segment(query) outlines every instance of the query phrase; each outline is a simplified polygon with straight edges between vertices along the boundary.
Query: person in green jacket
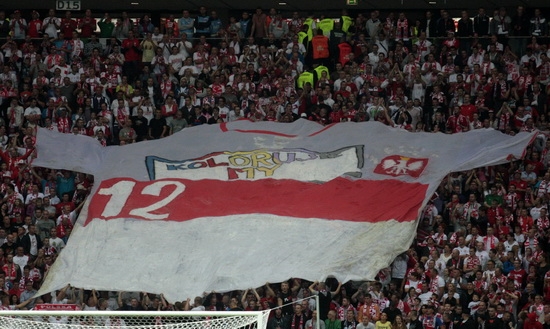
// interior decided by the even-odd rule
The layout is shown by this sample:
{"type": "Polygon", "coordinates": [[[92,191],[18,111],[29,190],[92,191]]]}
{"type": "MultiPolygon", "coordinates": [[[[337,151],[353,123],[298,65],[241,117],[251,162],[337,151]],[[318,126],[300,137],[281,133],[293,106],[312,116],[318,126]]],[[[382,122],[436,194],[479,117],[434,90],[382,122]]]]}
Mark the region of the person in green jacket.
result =
{"type": "Polygon", "coordinates": [[[332,310],[331,309],[328,313],[328,317],[325,321],[325,329],[341,329],[342,327],[341,322],[337,317],[336,311],[332,310]]]}
{"type": "Polygon", "coordinates": [[[100,38],[109,38],[113,35],[114,27],[115,29],[115,24],[113,23],[111,18],[108,13],[105,13],[105,16],[99,21],[98,25],[100,29],[100,38]]]}

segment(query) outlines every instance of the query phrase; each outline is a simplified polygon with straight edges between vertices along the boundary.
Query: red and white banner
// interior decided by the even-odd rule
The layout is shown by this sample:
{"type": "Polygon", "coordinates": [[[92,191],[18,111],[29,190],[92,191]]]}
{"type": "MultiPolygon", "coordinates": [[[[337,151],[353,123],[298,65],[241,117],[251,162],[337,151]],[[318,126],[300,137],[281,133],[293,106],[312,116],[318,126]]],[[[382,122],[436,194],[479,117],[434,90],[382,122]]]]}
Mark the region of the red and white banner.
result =
{"type": "Polygon", "coordinates": [[[48,304],[45,303],[41,304],[36,304],[33,309],[33,310],[40,311],[77,311],[81,310],[80,306],[75,304],[48,304]]]}
{"type": "Polygon", "coordinates": [[[66,247],[48,273],[40,293],[62,288],[67,284],[88,289],[161,292],[170,300],[180,300],[213,290],[222,291],[247,288],[297,277],[312,280],[321,280],[331,275],[342,281],[373,279],[381,268],[388,266],[398,254],[408,249],[415,234],[418,215],[444,176],[450,172],[503,163],[511,156],[519,159],[535,134],[521,133],[514,137],[491,130],[481,130],[455,135],[412,133],[393,129],[378,123],[343,123],[324,127],[303,119],[290,124],[238,122],[189,128],[162,140],[105,148],[90,137],[67,135],[39,129],[35,165],[90,173],[96,176],[92,194],[79,217],[66,247]]]}
{"type": "Polygon", "coordinates": [[[290,180],[268,181],[230,181],[222,182],[215,180],[192,181],[177,179],[146,182],[126,178],[104,180],[91,200],[86,224],[96,219],[109,220],[120,218],[133,218],[147,220],[183,221],[205,217],[221,217],[229,215],[269,213],[273,215],[300,218],[319,218],[363,222],[381,222],[391,218],[399,222],[416,220],[417,215],[415,210],[422,205],[428,185],[391,180],[384,181],[366,180],[353,181],[343,178],[338,178],[324,184],[313,183],[290,180]],[[389,200],[386,194],[380,192],[390,188],[394,196],[389,200]],[[358,191],[362,191],[360,198],[370,202],[358,202],[358,191]],[[215,200],[213,206],[208,206],[207,200],[215,200]],[[385,206],[372,208],[372,204],[385,204],[385,206]],[[337,205],[334,207],[323,207],[319,205],[337,205]],[[301,207],[291,206],[296,203],[301,207]]]}

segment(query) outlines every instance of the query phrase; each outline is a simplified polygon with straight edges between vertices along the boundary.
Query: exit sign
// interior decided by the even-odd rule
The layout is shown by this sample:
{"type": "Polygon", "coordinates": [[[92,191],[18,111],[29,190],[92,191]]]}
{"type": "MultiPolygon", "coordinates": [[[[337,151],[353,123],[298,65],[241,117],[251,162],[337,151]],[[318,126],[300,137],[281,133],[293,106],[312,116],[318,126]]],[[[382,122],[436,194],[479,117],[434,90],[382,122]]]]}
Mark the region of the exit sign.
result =
{"type": "Polygon", "coordinates": [[[347,1],[347,5],[356,5],[358,4],[358,0],[345,0],[347,1]]]}

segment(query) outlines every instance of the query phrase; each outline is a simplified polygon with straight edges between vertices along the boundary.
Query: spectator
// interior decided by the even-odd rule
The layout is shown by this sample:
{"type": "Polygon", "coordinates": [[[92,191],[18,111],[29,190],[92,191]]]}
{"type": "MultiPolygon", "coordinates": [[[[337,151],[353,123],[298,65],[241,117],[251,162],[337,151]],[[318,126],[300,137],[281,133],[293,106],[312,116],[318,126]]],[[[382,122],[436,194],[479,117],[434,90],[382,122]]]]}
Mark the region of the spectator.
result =
{"type": "Polygon", "coordinates": [[[211,19],[209,15],[208,16],[206,7],[202,6],[199,9],[199,14],[196,19],[195,22],[195,37],[199,37],[203,36],[206,37],[210,37],[210,33],[211,19]]]}
{"type": "Polygon", "coordinates": [[[129,82],[133,82],[137,78],[138,70],[138,63],[140,60],[140,51],[139,46],[140,44],[138,39],[134,38],[134,31],[128,31],[126,39],[122,42],[122,47],[124,54],[124,66],[123,70],[128,73],[127,74],[129,82]]]}
{"type": "Polygon", "coordinates": [[[251,34],[252,27],[253,23],[250,17],[248,12],[244,11],[246,12],[243,12],[241,18],[238,22],[238,27],[235,23],[235,27],[239,29],[234,32],[238,32],[234,35],[241,39],[248,38],[251,34]]]}
{"type": "Polygon", "coordinates": [[[140,20],[138,23],[138,31],[141,38],[145,37],[148,33],[152,35],[154,31],[154,26],[151,21],[149,15],[144,15],[140,20]]]}
{"type": "Polygon", "coordinates": [[[252,16],[252,24],[251,33],[253,37],[260,39],[266,38],[268,33],[267,15],[264,13],[260,7],[258,7],[255,12],[252,16]]]}
{"type": "Polygon", "coordinates": [[[338,318],[337,320],[337,315],[335,311],[333,310],[329,310],[328,313],[327,317],[325,320],[325,329],[337,329],[341,328],[342,325],[340,320],[338,318]]]}
{"type": "Polygon", "coordinates": [[[123,10],[121,17],[121,18],[117,23],[113,32],[114,33],[113,35],[118,39],[125,39],[129,37],[131,31],[133,35],[133,20],[129,18],[127,12],[123,10]]]}
{"type": "MultiPolygon", "coordinates": [[[[314,310],[311,315],[311,318],[306,322],[305,327],[307,329],[312,329],[317,328],[317,311],[314,310]]],[[[325,329],[325,322],[321,321],[320,323],[319,321],[319,328],[321,329],[325,329]]]]}
{"type": "Polygon", "coordinates": [[[281,308],[277,308],[276,310],[275,308],[274,316],[268,321],[267,328],[272,329],[282,328],[286,328],[288,325],[286,319],[287,318],[283,316],[281,308]]]}
{"type": "Polygon", "coordinates": [[[455,27],[453,19],[449,16],[449,14],[445,9],[444,11],[443,9],[441,18],[438,20],[437,25],[437,36],[442,37],[446,36],[448,32],[455,32],[455,27]]]}
{"type": "Polygon", "coordinates": [[[109,14],[110,13],[105,13],[104,17],[98,22],[98,25],[100,29],[100,38],[109,38],[114,35],[113,34],[115,30],[115,25],[112,21],[112,19],[109,14]]]}
{"type": "Polygon", "coordinates": [[[531,18],[527,17],[524,6],[519,5],[516,10],[516,14],[512,18],[511,25],[512,31],[512,35],[520,38],[515,39],[511,44],[511,48],[513,52],[522,55],[523,52],[526,46],[527,41],[526,37],[530,35],[530,19],[531,18]]]}
{"type": "Polygon", "coordinates": [[[124,300],[123,295],[124,297],[124,292],[120,291],[118,295],[118,301],[117,299],[119,310],[134,311],[138,311],[143,310],[142,306],[139,302],[137,298],[132,297],[127,300],[124,300]]]}
{"type": "Polygon", "coordinates": [[[42,20],[40,20],[40,16],[38,12],[34,10],[31,14],[32,19],[29,21],[28,26],[28,32],[26,36],[26,43],[28,42],[28,38],[37,38],[40,36],[40,32],[42,29],[42,20]]]}
{"type": "Polygon", "coordinates": [[[72,32],[76,30],[78,26],[76,20],[73,19],[71,11],[66,11],[65,13],[65,17],[61,19],[61,21],[60,32],[63,33],[63,37],[61,39],[66,38],[64,37],[69,38],[72,36],[72,32]]]}
{"type": "Polygon", "coordinates": [[[0,11],[0,38],[4,39],[5,38],[8,36],[10,29],[10,23],[9,19],[6,18],[6,14],[4,10],[0,11]]]}
{"type": "Polygon", "coordinates": [[[14,18],[9,21],[11,31],[14,39],[25,39],[26,32],[28,28],[27,22],[25,18],[21,17],[21,13],[18,9],[14,13],[13,17],[14,18]]]}
{"type": "Polygon", "coordinates": [[[384,312],[382,312],[380,318],[380,320],[375,323],[375,328],[378,329],[390,329],[392,328],[391,323],[388,319],[388,314],[384,312]]]}
{"type": "Polygon", "coordinates": [[[194,38],[193,37],[194,33],[195,19],[191,17],[190,18],[190,14],[188,10],[183,10],[183,12],[182,16],[178,21],[178,27],[180,35],[186,34],[188,39],[194,38]]]}
{"type": "Polygon", "coordinates": [[[81,36],[84,38],[90,38],[92,34],[96,29],[96,25],[97,25],[96,19],[92,17],[92,14],[90,9],[86,9],[84,17],[79,20],[78,26],[81,30],[81,36]]]}
{"type": "Polygon", "coordinates": [[[34,298],[32,298],[36,295],[37,291],[34,289],[32,281],[29,281],[25,283],[25,288],[23,292],[21,293],[19,301],[22,303],[28,301],[30,302],[26,305],[27,309],[31,309],[35,306],[34,298]]]}

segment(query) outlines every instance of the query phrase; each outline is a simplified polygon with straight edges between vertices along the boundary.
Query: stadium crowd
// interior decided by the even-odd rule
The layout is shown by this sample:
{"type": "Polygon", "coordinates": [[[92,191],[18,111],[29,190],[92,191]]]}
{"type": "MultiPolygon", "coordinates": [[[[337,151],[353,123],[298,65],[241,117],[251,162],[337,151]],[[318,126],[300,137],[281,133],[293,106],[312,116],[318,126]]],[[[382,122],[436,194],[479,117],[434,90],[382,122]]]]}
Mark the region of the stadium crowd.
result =
{"type": "Polygon", "coordinates": [[[44,19],[35,10],[26,18],[20,12],[0,13],[0,113],[1,173],[0,278],[1,302],[4,309],[30,309],[41,303],[81,305],[83,309],[257,310],[283,306],[272,312],[269,329],[310,329],[315,325],[315,312],[319,312],[324,329],[527,329],[550,328],[550,219],[547,214],[550,192],[550,143],[547,139],[550,69],[548,42],[548,22],[537,8],[530,15],[522,5],[510,14],[503,8],[496,9],[491,17],[482,7],[471,19],[467,10],[456,23],[445,10],[411,21],[403,12],[382,17],[378,10],[351,18],[344,9],[340,18],[301,16],[297,12],[286,18],[272,8],[265,14],[261,8],[223,22],[215,11],[200,7],[197,16],[184,9],[179,20],[172,15],[157,25],[146,15],[134,22],[124,11],[116,21],[107,13],[97,19],[89,9],[80,19],[73,19],[70,10],[60,15],[51,9],[44,19]],[[300,279],[227,294],[214,293],[170,305],[163,297],[144,293],[83,291],[69,286],[51,295],[36,296],[37,289],[70,235],[79,210],[93,185],[93,178],[80,173],[32,167],[36,127],[95,138],[103,145],[121,145],[164,137],[195,126],[240,120],[290,122],[302,118],[325,125],[345,121],[373,121],[414,132],[463,133],[473,129],[495,128],[505,134],[539,130],[540,135],[521,161],[449,175],[424,211],[414,244],[371,282],[308,282],[300,279]],[[288,304],[318,293],[319,310],[311,300],[288,304]]]}

